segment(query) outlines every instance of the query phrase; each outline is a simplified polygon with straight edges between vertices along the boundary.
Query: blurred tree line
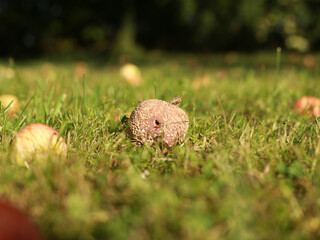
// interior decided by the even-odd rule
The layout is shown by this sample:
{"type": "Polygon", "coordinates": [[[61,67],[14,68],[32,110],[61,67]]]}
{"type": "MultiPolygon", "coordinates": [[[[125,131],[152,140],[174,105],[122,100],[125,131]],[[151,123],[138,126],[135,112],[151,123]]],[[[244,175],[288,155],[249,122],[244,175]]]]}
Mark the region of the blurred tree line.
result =
{"type": "Polygon", "coordinates": [[[89,52],[99,54],[139,51],[140,47],[147,49],[158,49],[170,51],[198,51],[202,52],[221,51],[249,51],[261,49],[273,49],[278,46],[303,52],[311,50],[318,50],[320,45],[320,0],[180,0],[64,0],[0,0],[0,56],[36,55],[43,54],[53,55],[89,52]]]}

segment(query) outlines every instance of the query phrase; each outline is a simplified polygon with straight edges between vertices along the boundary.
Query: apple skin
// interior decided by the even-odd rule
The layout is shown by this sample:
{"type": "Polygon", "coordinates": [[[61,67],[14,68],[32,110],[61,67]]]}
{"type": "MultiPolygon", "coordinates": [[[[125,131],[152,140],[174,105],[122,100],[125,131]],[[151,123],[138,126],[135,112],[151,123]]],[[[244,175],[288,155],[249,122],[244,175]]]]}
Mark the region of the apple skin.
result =
{"type": "Polygon", "coordinates": [[[128,84],[135,86],[140,86],[142,83],[142,78],[140,69],[135,65],[130,63],[127,63],[120,68],[120,75],[126,80],[128,84]]]}
{"type": "Polygon", "coordinates": [[[44,155],[52,154],[62,156],[67,156],[67,145],[64,141],[62,137],[60,137],[58,132],[54,129],[44,124],[40,123],[34,123],[24,127],[23,129],[19,131],[14,141],[14,150],[15,158],[16,162],[20,165],[26,164],[28,166],[27,162],[34,158],[38,158],[44,155]]]}
{"type": "Polygon", "coordinates": [[[14,116],[20,111],[20,107],[19,102],[16,96],[12,95],[2,95],[0,96],[1,108],[2,109],[1,111],[6,108],[12,101],[12,103],[6,113],[7,116],[14,116]]]}
{"type": "Polygon", "coordinates": [[[39,232],[33,223],[29,220],[27,216],[19,210],[10,204],[3,200],[0,200],[0,239],[3,240],[38,240],[42,239],[39,232]]]}

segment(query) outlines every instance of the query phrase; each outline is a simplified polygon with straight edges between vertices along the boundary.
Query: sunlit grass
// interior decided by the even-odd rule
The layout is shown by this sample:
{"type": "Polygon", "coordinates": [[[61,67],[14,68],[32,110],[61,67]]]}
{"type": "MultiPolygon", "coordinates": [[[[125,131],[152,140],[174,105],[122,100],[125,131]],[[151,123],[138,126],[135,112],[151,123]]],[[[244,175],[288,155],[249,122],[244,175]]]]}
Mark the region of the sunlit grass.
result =
{"type": "Polygon", "coordinates": [[[211,56],[190,55],[164,56],[154,52],[144,59],[133,60],[141,69],[144,84],[138,87],[128,85],[119,74],[121,64],[101,61],[74,62],[44,61],[18,62],[2,62],[0,69],[0,94],[14,94],[20,99],[22,109],[18,117],[12,118],[0,115],[1,132],[0,165],[0,194],[28,212],[48,239],[273,239],[316,239],[320,237],[319,169],[320,146],[318,121],[293,113],[291,109],[295,100],[302,95],[320,95],[319,72],[315,57],[312,65],[302,56],[283,54],[281,65],[276,64],[276,54],[260,54],[243,56],[235,54],[211,56]],[[185,143],[170,150],[136,146],[125,135],[126,126],[121,120],[125,114],[127,118],[139,101],[154,98],[169,101],[178,95],[182,97],[181,107],[189,114],[190,126],[185,143]],[[13,164],[10,144],[16,133],[26,125],[35,122],[44,123],[58,130],[68,144],[68,157],[57,160],[53,157],[40,164],[34,163],[29,169],[13,164]]]}

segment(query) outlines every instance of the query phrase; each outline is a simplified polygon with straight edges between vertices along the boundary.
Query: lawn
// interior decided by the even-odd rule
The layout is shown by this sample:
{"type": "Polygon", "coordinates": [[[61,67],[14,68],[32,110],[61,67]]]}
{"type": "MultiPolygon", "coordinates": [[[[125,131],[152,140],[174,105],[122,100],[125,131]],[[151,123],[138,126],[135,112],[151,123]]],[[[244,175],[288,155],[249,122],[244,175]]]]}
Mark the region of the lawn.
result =
{"type": "Polygon", "coordinates": [[[164,54],[155,52],[131,60],[141,68],[144,82],[140,87],[128,85],[119,74],[119,69],[124,59],[118,61],[88,60],[81,62],[63,60],[2,61],[0,65],[0,94],[14,94],[20,99],[22,109],[18,117],[12,118],[0,114],[0,144],[0,195],[14,203],[29,214],[47,239],[243,239],[320,239],[320,131],[318,120],[294,113],[292,107],[296,99],[304,95],[320,96],[319,67],[320,55],[310,56],[282,53],[281,60],[276,61],[276,53],[200,55],[174,54],[164,54]],[[171,149],[134,145],[126,135],[126,118],[140,101],[156,98],[168,101],[177,96],[182,96],[181,108],[189,115],[189,129],[184,143],[171,149]],[[58,130],[68,144],[68,155],[65,159],[52,156],[32,164],[29,169],[15,164],[10,144],[16,133],[26,125],[35,122],[44,123],[58,130]]]}

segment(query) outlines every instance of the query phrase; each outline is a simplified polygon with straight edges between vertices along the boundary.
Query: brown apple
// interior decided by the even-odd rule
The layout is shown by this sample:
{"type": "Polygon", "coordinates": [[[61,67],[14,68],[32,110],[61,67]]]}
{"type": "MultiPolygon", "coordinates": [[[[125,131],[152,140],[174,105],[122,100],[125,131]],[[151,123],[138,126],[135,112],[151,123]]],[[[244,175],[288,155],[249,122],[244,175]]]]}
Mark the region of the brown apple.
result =
{"type": "Polygon", "coordinates": [[[158,142],[162,141],[165,145],[169,146],[173,146],[178,144],[184,141],[187,131],[189,124],[189,120],[187,114],[180,108],[175,105],[182,100],[177,98],[170,102],[166,102],[161,100],[155,99],[146,100],[138,105],[131,114],[130,118],[128,120],[128,133],[133,139],[141,144],[149,144],[153,145],[158,142]]]}

